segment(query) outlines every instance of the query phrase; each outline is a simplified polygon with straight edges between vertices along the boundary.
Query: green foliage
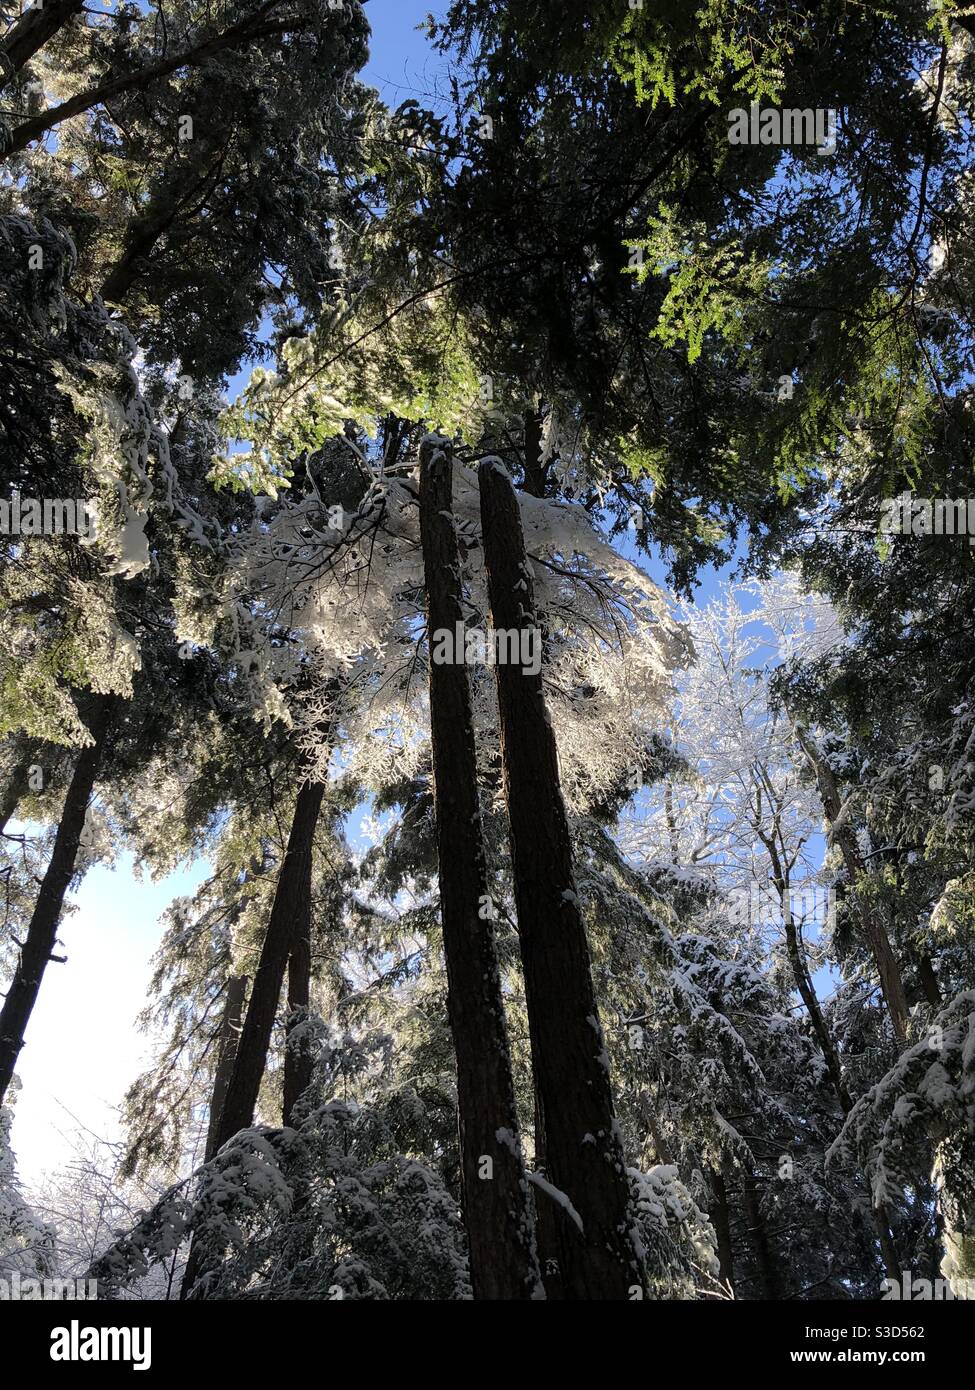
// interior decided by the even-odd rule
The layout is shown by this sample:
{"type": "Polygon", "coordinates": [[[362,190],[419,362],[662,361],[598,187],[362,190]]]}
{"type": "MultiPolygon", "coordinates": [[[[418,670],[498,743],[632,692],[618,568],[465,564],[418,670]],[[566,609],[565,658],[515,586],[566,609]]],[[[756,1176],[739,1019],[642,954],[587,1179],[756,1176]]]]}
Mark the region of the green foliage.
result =
{"type": "Polygon", "coordinates": [[[651,221],[648,238],[627,244],[643,249],[650,258],[634,270],[641,284],[650,273],[667,279],[668,285],[652,335],[668,347],[687,342],[687,361],[692,364],[701,356],[706,336],[712,330],[729,344],[742,347],[748,339],[750,301],[759,298],[766,289],[774,269],[769,262],[760,262],[754,253],[746,260],[739,246],[731,242],[709,244],[702,227],[686,229],[678,225],[675,213],[662,204],[655,220],[651,221]]]}

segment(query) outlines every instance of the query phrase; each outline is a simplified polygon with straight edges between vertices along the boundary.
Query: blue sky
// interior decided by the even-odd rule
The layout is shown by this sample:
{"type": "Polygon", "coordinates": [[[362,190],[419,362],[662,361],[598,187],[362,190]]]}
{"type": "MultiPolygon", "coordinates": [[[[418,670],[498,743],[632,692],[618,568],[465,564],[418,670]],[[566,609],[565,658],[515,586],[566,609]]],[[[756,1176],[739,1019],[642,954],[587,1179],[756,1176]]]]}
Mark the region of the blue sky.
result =
{"type": "Polygon", "coordinates": [[[366,0],[365,8],[373,33],[370,45],[370,59],[363,73],[364,80],[380,89],[388,104],[396,105],[410,98],[430,97],[436,92],[438,76],[443,72],[443,62],[439,55],[430,48],[424,34],[415,29],[431,13],[438,18],[446,6],[425,0],[366,0]]]}
{"type": "Polygon", "coordinates": [[[193,893],[208,873],[203,861],[157,882],[134,878],[131,856],[124,856],[115,870],[98,865],[87,874],[72,899],[78,909],[64,918],[58,933],[66,963],[48,966],[16,1070],[23,1087],[15,1101],[12,1140],[21,1179],[28,1183],[71,1160],[74,1150],[72,1135],[84,1128],[110,1140],[118,1135],[116,1111],[126,1089],[149,1059],[149,1041],[133,1025],[145,1003],[151,971],[150,959],[161,938],[160,916],[175,896],[193,893]]]}

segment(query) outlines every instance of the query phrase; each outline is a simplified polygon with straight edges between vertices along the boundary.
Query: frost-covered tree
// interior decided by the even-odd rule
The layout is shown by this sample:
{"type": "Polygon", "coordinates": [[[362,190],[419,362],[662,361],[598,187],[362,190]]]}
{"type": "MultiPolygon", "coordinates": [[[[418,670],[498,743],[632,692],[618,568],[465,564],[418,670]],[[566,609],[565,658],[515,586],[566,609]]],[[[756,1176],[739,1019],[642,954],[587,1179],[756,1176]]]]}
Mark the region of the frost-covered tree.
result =
{"type": "MultiPolygon", "coordinates": [[[[960,1290],[972,1267],[970,1066],[973,974],[971,552],[963,537],[889,524],[901,496],[965,498],[971,486],[972,20],[957,3],[674,5],[603,0],[451,2],[427,29],[449,72],[449,101],[389,108],[359,83],[370,9],[354,0],[245,0],[213,9],[173,0],[97,13],[71,0],[4,8],[0,53],[0,498],[87,498],[99,515],[93,537],[0,532],[0,831],[4,831],[0,1082],[7,1083],[70,886],[93,860],[131,848],[143,873],[206,856],[207,881],[165,916],[146,1023],[156,1056],[126,1097],[127,1149],[117,1179],[90,1163],[66,1192],[61,1246],[112,1295],[328,1299],[605,1298],[869,1299],[900,1268],[943,1269],[960,1290]],[[836,111],[835,149],[729,140],[729,119],[751,104],[836,111]],[[688,601],[700,566],[738,543],[749,584],[684,614],[684,631],[644,567],[662,558],[688,601]],[[531,639],[515,668],[492,669],[476,636],[495,625],[531,639]],[[444,644],[445,613],[467,628],[462,660],[444,644]],[[241,364],[255,368],[233,403],[220,394],[241,364]]],[[[0,1152],[0,1209],[21,1259],[34,1229],[0,1152]]]]}
{"type": "Polygon", "coordinates": [[[42,1279],[55,1273],[56,1234],[54,1226],[44,1220],[25,1196],[17,1177],[15,1158],[10,1146],[10,1130],[13,1116],[11,1107],[5,1106],[0,1111],[0,1276],[7,1280],[14,1274],[30,1279],[42,1279]]]}

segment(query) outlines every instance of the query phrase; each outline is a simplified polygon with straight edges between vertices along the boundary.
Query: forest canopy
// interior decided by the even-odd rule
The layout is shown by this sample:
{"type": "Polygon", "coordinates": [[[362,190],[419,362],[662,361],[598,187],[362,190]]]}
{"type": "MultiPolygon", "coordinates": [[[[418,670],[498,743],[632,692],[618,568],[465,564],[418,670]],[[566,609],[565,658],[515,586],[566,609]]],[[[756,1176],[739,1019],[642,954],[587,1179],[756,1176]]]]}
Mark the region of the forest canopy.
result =
{"type": "Polygon", "coordinates": [[[374,0],[0,1],[0,1281],[93,1280],[104,1299],[762,1301],[877,1300],[919,1278],[955,1300],[975,1297],[975,143],[975,17],[956,1],[456,0],[415,15],[437,80],[401,102],[365,71],[384,16],[374,0]],[[146,1036],[149,1060],[119,1101],[121,1139],[89,1144],[70,1169],[27,1181],[17,1170],[18,1064],[36,1043],[30,1019],[53,971],[68,971],[59,932],[85,875],[100,863],[153,878],[202,865],[200,887],[173,900],[157,925],[149,996],[124,1001],[146,1036]]]}

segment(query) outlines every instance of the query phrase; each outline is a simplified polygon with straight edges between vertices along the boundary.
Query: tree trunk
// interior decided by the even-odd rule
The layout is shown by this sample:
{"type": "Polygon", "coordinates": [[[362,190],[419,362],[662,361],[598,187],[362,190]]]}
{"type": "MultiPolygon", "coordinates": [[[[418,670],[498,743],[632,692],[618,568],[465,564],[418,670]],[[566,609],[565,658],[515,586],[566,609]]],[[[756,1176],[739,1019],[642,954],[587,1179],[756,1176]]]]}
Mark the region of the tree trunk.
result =
{"type": "MultiPolygon", "coordinates": [[[[218,1059],[213,1081],[208,1128],[203,1161],[208,1163],[218,1151],[221,1124],[226,1104],[226,1098],[238,1048],[247,982],[247,976],[232,976],[227,979],[225,1005],[220,1027],[218,1059]]],[[[180,1301],[187,1299],[201,1272],[202,1264],[201,1245],[193,1238],[181,1282],[180,1301]]]]}
{"type": "MultiPolygon", "coordinates": [[[[795,984],[809,1016],[826,1063],[828,1073],[844,1117],[853,1109],[853,1102],[843,1078],[837,1048],[823,1016],[802,949],[791,908],[790,886],[788,877],[783,874],[773,841],[766,840],[776,876],[774,880],[779,896],[786,936],[787,950],[795,984]]],[[[890,1278],[899,1279],[898,1261],[889,1222],[889,1216],[885,1206],[873,1206],[871,1197],[872,1218],[876,1230],[885,1268],[890,1278]]]]}
{"type": "Polygon", "coordinates": [[[917,956],[918,972],[919,978],[926,1001],[934,1008],[940,1008],[943,1001],[937,978],[930,955],[922,950],[917,956]]]}
{"type": "MultiPolygon", "coordinates": [[[[136,88],[145,90],[180,69],[205,66],[210,59],[227,49],[237,49],[263,38],[286,33],[289,26],[287,20],[271,23],[265,18],[279,5],[279,0],[266,0],[261,7],[224,32],[216,35],[189,49],[169,55],[136,71],[108,79],[91,88],[86,89],[14,127],[5,154],[0,154],[0,159],[19,151],[65,121],[136,88]]],[[[34,43],[34,52],[41,45],[30,38],[25,41],[34,43]]],[[[54,28],[62,27],[63,18],[54,28]]],[[[50,32],[39,42],[45,42],[50,32]]]]}
{"type": "Polygon", "coordinates": [[[897,1254],[890,1225],[889,1213],[885,1204],[872,1206],[873,1222],[877,1233],[883,1264],[888,1276],[896,1282],[900,1281],[900,1261],[897,1254]]]}
{"type": "Polygon", "coordinates": [[[74,872],[88,804],[103,755],[111,720],[113,696],[96,696],[87,721],[92,741],[79,754],[68,789],[50,861],[44,875],[15,973],[0,1013],[0,1105],[4,1100],[23,1044],[25,1031],[38,995],[45,968],[53,953],[66,892],[74,872]]]}
{"type": "Polygon", "coordinates": [[[523,452],[524,482],[524,491],[531,495],[540,498],[545,496],[546,482],[545,472],[541,464],[542,448],[542,428],[541,407],[526,411],[523,416],[524,444],[523,452]]]}
{"type": "Polygon", "coordinates": [[[214,1074],[204,1161],[209,1161],[217,1151],[216,1141],[239,1040],[247,982],[247,976],[230,976],[226,983],[225,1004],[220,1026],[217,1063],[214,1074]]]}
{"type": "Polygon", "coordinates": [[[180,202],[173,192],[166,188],[154,195],[154,202],[132,222],[125,235],[120,256],[100,287],[101,298],[107,303],[121,304],[135,281],[139,278],[144,268],[145,259],[163,234],[169,229],[179,216],[180,202]]]}
{"type": "Polygon", "coordinates": [[[825,1022],[802,949],[792,911],[790,880],[781,863],[774,840],[770,837],[764,840],[772,862],[774,876],[773,881],[778,894],[785,932],[787,952],[795,985],[809,1016],[817,1040],[823,1055],[831,1082],[844,1115],[852,1109],[852,1102],[843,1077],[837,1049],[825,1022]]]}
{"type": "Polygon", "coordinates": [[[8,30],[0,43],[0,49],[6,56],[8,63],[0,68],[0,91],[5,87],[13,75],[20,71],[49,39],[72,18],[82,11],[84,0],[46,0],[42,6],[32,6],[24,11],[19,18],[8,30]]]}
{"type": "Polygon", "coordinates": [[[757,1265],[759,1284],[764,1300],[775,1301],[781,1298],[781,1286],[769,1242],[765,1222],[761,1212],[756,1180],[754,1174],[746,1171],[743,1175],[742,1193],[749,1234],[757,1265]]]}
{"type": "Polygon", "coordinates": [[[675,1160],[669,1144],[661,1130],[659,1122],[650,1094],[646,1093],[643,1098],[643,1103],[656,1157],[657,1163],[668,1166],[675,1166],[675,1160]]]}
{"type": "MultiPolygon", "coordinates": [[[[214,1156],[237,1132],[251,1125],[263,1075],[286,967],[295,941],[295,925],[310,913],[312,849],[325,788],[322,783],[304,781],[299,790],[285,855],[279,871],[261,955],[243,1025],[229,1071],[224,1100],[215,1118],[216,1094],[206,1152],[207,1158],[214,1156]]],[[[193,1239],[180,1291],[181,1301],[191,1298],[205,1265],[199,1242],[193,1239]]]]}
{"type": "MultiPolygon", "coordinates": [[[[448,1012],[456,1057],[463,1200],[474,1299],[527,1299],[541,1295],[532,1219],[522,1156],[480,821],[475,742],[464,650],[454,652],[454,662],[430,662],[430,708],[443,946],[448,980],[448,1012]]],[[[452,512],[452,466],[448,446],[423,441],[420,468],[420,516],[431,652],[434,634],[464,621],[459,552],[452,512]]]]}
{"type": "Polygon", "coordinates": [[[279,873],[264,942],[227,1090],[226,1099],[215,1138],[215,1152],[234,1135],[252,1124],[285,972],[295,936],[295,923],[310,911],[312,848],[325,788],[320,782],[304,782],[298,793],[287,849],[279,873]]]}
{"type": "Polygon", "coordinates": [[[807,1012],[824,1058],[829,1076],[843,1112],[847,1114],[852,1107],[851,1099],[843,1078],[837,1050],[825,1022],[800,945],[794,920],[787,905],[783,910],[785,926],[787,950],[795,984],[807,1012]]]}
{"type": "Polygon", "coordinates": [[[664,800],[665,814],[671,853],[671,862],[676,868],[679,864],[679,837],[674,807],[672,783],[668,780],[664,785],[664,800]]]}
{"type": "Polygon", "coordinates": [[[295,1124],[295,1108],[299,1099],[311,1084],[313,1071],[313,1054],[306,1035],[301,1032],[309,1017],[311,973],[311,906],[309,893],[308,910],[294,925],[294,938],[288,965],[288,1017],[284,1069],[282,1124],[289,1126],[295,1124]]]}
{"type": "Polygon", "coordinates": [[[797,738],[815,775],[832,838],[841,851],[852,891],[857,901],[865,936],[875,962],[883,995],[898,1043],[906,1044],[909,1021],[909,1012],[903,980],[884,925],[874,906],[862,900],[857,893],[857,882],[868,872],[851,827],[840,823],[841,801],[838,787],[832,771],[819,755],[807,733],[800,725],[794,725],[797,738]]]}
{"type": "MultiPolygon", "coordinates": [[[[628,1299],[634,1286],[646,1289],[645,1274],[632,1237],[627,1174],[613,1104],[607,1058],[595,1000],[587,938],[575,886],[569,830],[560,787],[555,740],[544,701],[541,674],[531,675],[519,665],[496,665],[502,751],[514,881],[535,1081],[541,1096],[548,1175],[558,1192],[540,1191],[537,1201],[554,1200],[560,1204],[560,1263],[566,1298],[596,1300],[628,1299]]],[[[533,581],[525,550],[518,503],[508,475],[496,460],[485,460],[479,470],[483,537],[494,628],[521,632],[535,624],[533,581]]]]}
{"type": "MultiPolygon", "coordinates": [[[[560,1254],[559,1213],[554,1203],[542,1199],[539,1193],[539,1199],[535,1201],[535,1227],[540,1269],[547,1300],[561,1300],[566,1297],[560,1266],[560,1254]]],[[[548,1169],[545,1145],[545,1120],[539,1092],[536,1085],[534,1097],[534,1120],[535,1132],[534,1155],[535,1171],[544,1174],[548,1169]]]]}

